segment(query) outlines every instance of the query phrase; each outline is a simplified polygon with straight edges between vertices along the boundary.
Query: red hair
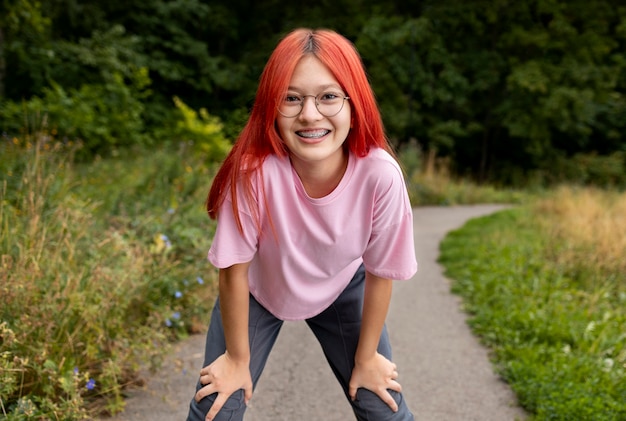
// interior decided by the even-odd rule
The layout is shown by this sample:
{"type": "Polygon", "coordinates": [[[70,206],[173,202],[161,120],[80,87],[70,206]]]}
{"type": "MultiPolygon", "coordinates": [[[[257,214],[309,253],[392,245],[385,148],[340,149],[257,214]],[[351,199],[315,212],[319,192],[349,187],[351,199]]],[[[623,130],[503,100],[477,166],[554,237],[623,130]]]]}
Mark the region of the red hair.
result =
{"type": "MultiPolygon", "coordinates": [[[[382,148],[392,153],[388,140],[385,134],[381,117],[360,56],[352,43],[338,33],[328,30],[296,29],[281,40],[271,55],[262,73],[250,117],[213,181],[206,203],[207,212],[211,218],[216,218],[220,207],[230,190],[232,201],[232,206],[240,232],[242,228],[238,210],[237,188],[242,188],[245,200],[252,205],[255,201],[252,185],[252,178],[256,171],[262,171],[261,164],[270,153],[285,157],[288,153],[275,126],[278,101],[288,89],[290,79],[299,60],[307,54],[312,54],[328,67],[350,100],[352,121],[351,128],[346,140],[348,149],[357,156],[362,157],[367,155],[372,147],[382,148]]],[[[259,214],[254,215],[254,219],[260,224],[259,214]]],[[[250,207],[253,212],[258,209],[255,205],[250,207]]]]}

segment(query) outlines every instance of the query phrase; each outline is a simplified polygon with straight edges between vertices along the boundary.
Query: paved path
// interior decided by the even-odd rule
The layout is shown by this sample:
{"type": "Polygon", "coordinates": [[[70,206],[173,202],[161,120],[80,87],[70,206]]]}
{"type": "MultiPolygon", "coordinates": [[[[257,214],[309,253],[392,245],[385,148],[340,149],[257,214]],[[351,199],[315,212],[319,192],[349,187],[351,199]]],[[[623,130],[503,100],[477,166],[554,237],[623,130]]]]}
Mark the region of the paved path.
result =
{"type": "MultiPolygon", "coordinates": [[[[515,397],[505,383],[493,374],[487,351],[469,331],[457,297],[450,294],[449,282],[442,276],[442,268],[436,263],[440,242],[447,232],[461,226],[469,219],[491,213],[503,207],[495,205],[451,207],[419,207],[414,212],[416,249],[419,271],[413,280],[396,282],[388,320],[395,361],[398,366],[405,396],[418,421],[511,421],[524,419],[524,413],[515,404],[515,397]]],[[[244,421],[345,421],[353,419],[349,406],[325,361],[319,346],[304,323],[291,322],[284,325],[250,405],[244,421]]],[[[109,421],[168,421],[185,419],[188,402],[193,393],[196,376],[201,364],[204,338],[199,335],[177,345],[175,357],[165,365],[161,371],[148,382],[146,389],[134,391],[128,400],[126,411],[109,421]]]]}

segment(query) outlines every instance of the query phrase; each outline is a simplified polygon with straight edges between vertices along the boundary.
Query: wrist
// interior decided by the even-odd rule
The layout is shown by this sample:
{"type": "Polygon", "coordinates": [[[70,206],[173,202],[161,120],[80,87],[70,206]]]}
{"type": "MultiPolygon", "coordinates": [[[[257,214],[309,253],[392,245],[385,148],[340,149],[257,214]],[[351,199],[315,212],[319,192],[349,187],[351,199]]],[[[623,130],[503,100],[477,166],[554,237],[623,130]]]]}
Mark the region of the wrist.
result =
{"type": "Polygon", "coordinates": [[[358,348],[354,359],[355,365],[361,365],[365,364],[374,359],[377,353],[376,351],[371,352],[365,351],[360,351],[358,348]]]}
{"type": "Polygon", "coordinates": [[[250,353],[248,352],[234,353],[228,351],[228,349],[225,353],[226,357],[233,363],[237,365],[244,365],[249,366],[250,362],[250,353]]]}

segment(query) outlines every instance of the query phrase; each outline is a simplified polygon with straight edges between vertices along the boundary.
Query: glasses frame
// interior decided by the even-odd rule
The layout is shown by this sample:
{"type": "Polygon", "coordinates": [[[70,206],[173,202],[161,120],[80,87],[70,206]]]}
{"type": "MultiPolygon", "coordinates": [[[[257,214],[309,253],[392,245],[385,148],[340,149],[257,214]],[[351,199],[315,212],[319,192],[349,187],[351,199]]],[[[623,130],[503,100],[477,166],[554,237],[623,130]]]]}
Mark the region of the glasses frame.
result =
{"type": "Polygon", "coordinates": [[[337,94],[338,92],[327,91],[323,91],[316,95],[309,94],[305,95],[295,94],[303,99],[300,105],[300,110],[296,114],[292,115],[287,115],[280,111],[280,105],[277,106],[277,110],[279,114],[286,118],[293,118],[297,117],[302,113],[304,106],[305,98],[310,97],[314,98],[314,103],[317,110],[321,115],[328,118],[333,117],[339,114],[343,109],[346,100],[348,100],[351,98],[348,96],[339,97],[342,99],[341,105],[338,111],[331,115],[327,115],[321,112],[319,108],[319,104],[318,97],[321,95],[331,93],[337,94]]]}

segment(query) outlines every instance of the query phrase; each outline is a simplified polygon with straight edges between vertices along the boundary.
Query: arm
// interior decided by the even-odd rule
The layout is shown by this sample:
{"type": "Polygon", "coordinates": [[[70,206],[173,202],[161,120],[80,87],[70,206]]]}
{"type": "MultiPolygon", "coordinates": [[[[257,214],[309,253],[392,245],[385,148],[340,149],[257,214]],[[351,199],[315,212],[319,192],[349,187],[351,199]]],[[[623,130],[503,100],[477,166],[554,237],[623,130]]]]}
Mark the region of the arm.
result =
{"type": "Polygon", "coordinates": [[[252,396],[252,382],[249,368],[250,354],[248,331],[249,317],[249,299],[248,274],[249,262],[235,265],[219,271],[219,289],[220,305],[226,345],[226,352],[212,363],[201,370],[200,382],[205,386],[196,393],[195,400],[199,401],[206,396],[217,392],[218,395],[205,419],[210,420],[214,418],[230,395],[240,389],[244,389],[246,404],[252,396]]]}
{"type": "Polygon", "coordinates": [[[396,365],[377,352],[377,349],[390,302],[392,289],[392,280],[378,277],[367,271],[366,275],[361,332],[355,356],[355,364],[349,386],[349,393],[352,399],[356,399],[356,392],[359,387],[363,387],[377,394],[394,412],[398,409],[395,401],[386,389],[401,391],[401,385],[395,380],[397,376],[396,365]]]}

